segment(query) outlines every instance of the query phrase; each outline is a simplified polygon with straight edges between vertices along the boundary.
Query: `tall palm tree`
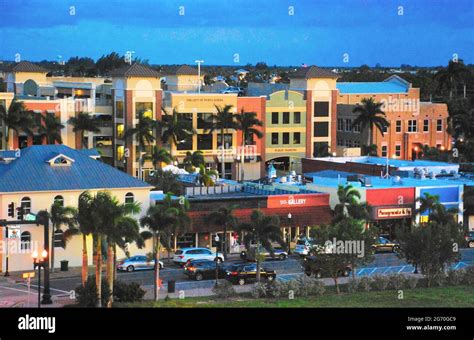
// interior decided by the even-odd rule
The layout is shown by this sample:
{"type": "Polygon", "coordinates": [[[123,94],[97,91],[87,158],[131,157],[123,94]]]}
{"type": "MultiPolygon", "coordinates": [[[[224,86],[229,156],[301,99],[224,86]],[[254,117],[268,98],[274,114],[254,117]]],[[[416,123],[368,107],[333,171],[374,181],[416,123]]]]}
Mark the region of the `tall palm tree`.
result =
{"type": "Polygon", "coordinates": [[[238,127],[236,120],[237,115],[231,112],[233,105],[225,105],[223,108],[219,106],[215,105],[216,113],[212,115],[208,118],[209,126],[205,131],[211,133],[215,131],[220,131],[221,139],[221,149],[222,147],[221,156],[221,175],[224,179],[225,169],[225,134],[228,134],[229,129],[237,129],[238,127]]]}
{"type": "Polygon", "coordinates": [[[5,139],[5,149],[8,150],[8,146],[9,138],[11,130],[15,131],[18,136],[20,132],[24,132],[31,137],[33,134],[32,130],[35,126],[32,112],[27,110],[23,102],[18,101],[14,98],[9,107],[7,111],[5,107],[0,106],[0,120],[6,128],[5,139]]]}
{"type": "Polygon", "coordinates": [[[350,216],[350,212],[354,209],[351,207],[358,206],[361,198],[361,195],[359,191],[350,184],[345,186],[339,185],[338,187],[337,194],[339,202],[335,207],[335,219],[339,220],[350,216]]]}
{"type": "Polygon", "coordinates": [[[200,167],[199,176],[199,180],[201,185],[208,186],[214,186],[215,184],[215,180],[217,179],[218,175],[217,171],[215,170],[206,168],[203,164],[200,167]]]}
{"type": "Polygon", "coordinates": [[[273,255],[274,253],[274,249],[271,242],[276,242],[286,249],[287,246],[282,237],[279,218],[278,216],[267,216],[259,210],[254,210],[251,215],[249,223],[243,223],[237,226],[237,231],[245,233],[243,240],[245,246],[248,251],[253,243],[256,248],[257,280],[259,283],[260,279],[260,247],[263,247],[273,255]]]}
{"type": "Polygon", "coordinates": [[[172,163],[172,159],[170,153],[165,149],[156,145],[155,145],[153,149],[153,152],[150,158],[156,170],[157,169],[161,169],[161,164],[163,163],[168,164],[172,163]]]}
{"type": "Polygon", "coordinates": [[[372,133],[374,125],[384,136],[384,132],[385,127],[389,127],[390,123],[386,120],[386,116],[382,109],[383,103],[373,101],[373,98],[365,98],[361,101],[363,105],[358,105],[351,111],[354,113],[359,113],[358,117],[353,121],[353,127],[360,124],[361,128],[367,131],[367,145],[373,145],[372,137],[372,133]]]}
{"type": "Polygon", "coordinates": [[[435,207],[440,204],[440,200],[439,195],[432,195],[428,193],[425,193],[423,197],[419,197],[415,200],[420,203],[420,207],[418,209],[417,213],[421,214],[425,212],[428,212],[428,219],[430,219],[433,210],[437,208],[435,207]]]}
{"type": "Polygon", "coordinates": [[[457,91],[456,89],[458,84],[464,82],[465,78],[469,75],[469,71],[465,65],[462,60],[455,61],[450,59],[448,66],[439,71],[436,75],[434,79],[438,80],[440,90],[447,89],[449,92],[449,99],[453,99],[453,89],[456,93],[457,91]]]}
{"type": "Polygon", "coordinates": [[[77,209],[73,207],[64,206],[60,202],[55,202],[51,207],[50,217],[52,229],[51,242],[50,258],[51,262],[50,266],[51,272],[54,272],[55,256],[55,232],[61,229],[62,226],[66,226],[70,229],[76,229],[76,221],[75,217],[77,213],[77,209]]]}
{"type": "Polygon", "coordinates": [[[180,218],[183,214],[181,210],[185,209],[171,199],[171,194],[168,193],[161,204],[150,206],[145,216],[140,219],[140,225],[148,230],[141,233],[142,237],[146,239],[152,238],[153,242],[154,272],[154,298],[157,302],[159,298],[159,265],[161,237],[173,225],[180,225],[180,218]]]}
{"type": "Polygon", "coordinates": [[[185,158],[183,159],[183,163],[185,170],[191,173],[193,173],[194,172],[196,168],[200,168],[200,166],[205,164],[205,160],[202,151],[198,150],[193,152],[187,150],[185,158]]]}
{"type": "Polygon", "coordinates": [[[138,144],[139,148],[139,153],[138,157],[139,165],[139,174],[138,178],[141,179],[142,177],[142,170],[143,162],[144,158],[142,154],[147,146],[151,145],[155,140],[154,132],[158,126],[158,122],[147,116],[144,112],[140,112],[139,115],[138,122],[135,127],[132,127],[126,130],[124,134],[124,140],[134,137],[138,144]]]}
{"type": "Polygon", "coordinates": [[[47,144],[57,144],[55,143],[61,144],[63,143],[61,135],[61,131],[65,126],[61,123],[60,119],[56,117],[54,113],[48,112],[44,115],[41,115],[41,119],[43,124],[39,126],[39,130],[38,131],[41,137],[46,139],[47,144]]]}
{"type": "Polygon", "coordinates": [[[91,194],[86,191],[79,196],[77,214],[75,218],[78,224],[78,231],[82,236],[83,249],[82,254],[82,284],[84,288],[88,277],[88,259],[87,240],[87,236],[91,234],[93,230],[94,220],[92,212],[92,204],[93,198],[91,194]]]}
{"type": "Polygon", "coordinates": [[[240,114],[236,115],[235,118],[238,130],[242,131],[242,146],[243,150],[241,156],[240,179],[243,183],[244,179],[244,166],[245,158],[244,151],[246,145],[251,145],[253,142],[253,136],[255,136],[259,139],[263,137],[263,132],[255,127],[259,127],[263,126],[263,122],[258,119],[256,112],[245,112],[242,108],[240,114]]]}
{"type": "Polygon", "coordinates": [[[176,108],[173,108],[172,114],[167,113],[167,112],[163,107],[162,110],[165,113],[162,117],[161,127],[162,133],[162,141],[165,143],[169,143],[171,152],[170,153],[173,159],[173,146],[177,147],[178,144],[187,139],[193,136],[196,132],[193,128],[191,122],[179,118],[179,114],[176,108]]]}
{"type": "Polygon", "coordinates": [[[84,137],[84,134],[86,131],[91,132],[96,132],[94,133],[100,132],[99,123],[98,119],[97,119],[85,112],[78,112],[77,117],[70,117],[67,123],[73,125],[73,132],[80,135],[80,143],[76,143],[76,148],[79,149],[83,148],[87,148],[84,137]]]}
{"type": "Polygon", "coordinates": [[[227,231],[235,229],[238,223],[238,219],[234,216],[233,212],[237,207],[235,204],[230,206],[226,206],[222,207],[217,210],[212,212],[207,216],[207,220],[209,224],[218,226],[223,227],[224,233],[222,245],[222,249],[221,250],[224,256],[224,259],[227,260],[227,256],[228,252],[227,247],[227,231]]]}

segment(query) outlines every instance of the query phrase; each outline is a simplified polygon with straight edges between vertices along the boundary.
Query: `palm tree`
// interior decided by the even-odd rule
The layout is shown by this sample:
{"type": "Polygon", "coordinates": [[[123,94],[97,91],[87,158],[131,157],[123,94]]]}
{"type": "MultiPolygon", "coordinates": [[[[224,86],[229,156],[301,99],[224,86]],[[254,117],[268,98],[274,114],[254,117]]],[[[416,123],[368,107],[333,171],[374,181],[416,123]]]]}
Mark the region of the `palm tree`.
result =
{"type": "Polygon", "coordinates": [[[453,99],[453,89],[456,93],[457,91],[456,89],[458,84],[464,82],[465,78],[469,75],[469,71],[466,67],[462,60],[455,61],[450,59],[448,66],[439,71],[434,78],[439,81],[439,88],[441,89],[446,88],[449,92],[449,99],[453,99]]]}
{"type": "Polygon", "coordinates": [[[82,254],[82,284],[84,288],[88,277],[88,259],[87,240],[87,236],[91,234],[93,230],[94,219],[92,212],[92,204],[93,198],[90,193],[86,191],[79,196],[77,214],[75,218],[78,224],[78,231],[82,236],[83,249],[82,254]]]}
{"type": "Polygon", "coordinates": [[[171,194],[166,194],[162,203],[149,207],[147,214],[140,219],[140,225],[149,230],[141,233],[142,237],[145,239],[152,238],[153,242],[154,272],[154,298],[157,302],[159,298],[159,250],[161,242],[161,238],[166,231],[173,227],[171,225],[180,225],[180,216],[184,215],[181,210],[185,209],[171,199],[171,194]]]}
{"type": "Polygon", "coordinates": [[[225,105],[223,108],[219,106],[215,105],[216,110],[216,114],[211,115],[208,119],[209,123],[209,127],[205,131],[210,133],[219,130],[221,137],[221,146],[222,150],[221,155],[222,156],[221,163],[221,175],[224,179],[225,169],[225,143],[224,139],[226,134],[228,134],[229,129],[237,129],[238,127],[236,120],[237,115],[231,112],[233,105],[225,105]]]}
{"type": "Polygon", "coordinates": [[[130,128],[125,131],[124,136],[124,140],[135,137],[139,147],[139,153],[138,157],[139,163],[139,174],[138,178],[141,179],[142,175],[143,158],[142,154],[146,147],[147,146],[152,144],[156,139],[153,132],[158,126],[158,122],[149,117],[145,115],[145,112],[140,112],[139,115],[138,122],[135,127],[130,128]]]}
{"type": "Polygon", "coordinates": [[[334,220],[337,221],[351,216],[351,212],[353,212],[355,207],[356,209],[360,208],[360,203],[361,195],[359,191],[350,184],[345,186],[339,185],[338,187],[337,194],[339,202],[335,207],[334,212],[335,210],[335,215],[334,220]]]}
{"type": "Polygon", "coordinates": [[[360,125],[363,130],[367,130],[367,145],[373,145],[372,137],[372,133],[374,125],[384,136],[384,129],[390,126],[390,123],[386,120],[386,116],[381,107],[382,107],[383,103],[373,101],[373,98],[365,98],[361,101],[363,105],[358,105],[351,111],[354,113],[359,113],[358,117],[354,120],[352,126],[360,125]]]}
{"type": "Polygon", "coordinates": [[[172,159],[170,153],[165,149],[156,145],[155,145],[153,149],[153,152],[151,156],[151,160],[156,170],[157,169],[161,169],[161,164],[163,163],[168,164],[172,163],[172,159]]]}
{"type": "Polygon", "coordinates": [[[54,113],[48,112],[44,115],[41,115],[41,117],[43,124],[39,126],[39,133],[41,137],[46,139],[47,144],[56,144],[54,143],[62,144],[61,130],[65,127],[61,122],[59,118],[56,117],[54,113]]]}
{"type": "MultiPolygon", "coordinates": [[[[67,226],[69,230],[76,229],[76,221],[75,217],[77,213],[77,209],[68,206],[64,207],[62,203],[56,201],[51,207],[50,219],[52,228],[51,245],[50,256],[51,262],[50,267],[52,272],[54,272],[55,256],[55,232],[61,230],[61,226],[67,226]]],[[[64,239],[64,233],[63,236],[64,239]]]]}
{"type": "Polygon", "coordinates": [[[243,149],[241,157],[240,175],[240,179],[243,183],[244,179],[244,166],[245,158],[244,151],[246,145],[251,145],[253,142],[253,136],[256,136],[258,138],[262,138],[264,133],[255,127],[259,126],[259,127],[263,126],[263,122],[258,119],[256,112],[246,112],[242,109],[240,114],[236,115],[235,117],[237,125],[237,129],[242,132],[242,147],[243,149]]]}
{"type": "Polygon", "coordinates": [[[149,179],[149,183],[155,186],[156,190],[160,190],[166,193],[170,192],[176,195],[180,195],[180,185],[178,181],[178,175],[170,171],[164,171],[161,169],[157,169],[154,173],[149,179]]]}
{"type": "Polygon", "coordinates": [[[199,151],[197,151],[192,152],[188,151],[187,150],[185,158],[183,159],[183,163],[185,170],[191,173],[195,172],[195,168],[200,168],[200,166],[205,164],[204,156],[203,155],[202,151],[197,150],[199,151]]]}
{"type": "Polygon", "coordinates": [[[84,134],[86,131],[91,132],[96,132],[94,133],[100,132],[99,123],[98,119],[97,119],[85,112],[78,112],[76,117],[70,117],[67,123],[73,125],[73,132],[80,135],[80,142],[78,143],[76,138],[76,148],[79,149],[83,148],[87,148],[84,137],[84,134]]]}
{"type": "Polygon", "coordinates": [[[227,260],[227,232],[230,228],[230,230],[234,230],[238,223],[237,218],[233,215],[233,211],[238,207],[235,204],[230,206],[226,206],[222,207],[215,211],[210,213],[207,217],[207,220],[209,224],[218,226],[223,227],[224,233],[222,247],[221,251],[223,251],[224,259],[227,260]]]}
{"type": "Polygon", "coordinates": [[[191,122],[181,119],[180,119],[178,111],[174,107],[172,114],[168,114],[164,108],[161,109],[165,114],[163,115],[161,124],[162,134],[162,141],[165,143],[169,143],[171,152],[170,153],[173,159],[173,144],[176,148],[179,143],[184,141],[192,136],[196,133],[192,126],[191,122]]]}
{"type": "Polygon", "coordinates": [[[5,107],[0,105],[0,120],[6,128],[5,139],[5,149],[8,150],[8,145],[10,133],[10,129],[11,130],[15,131],[18,136],[20,132],[24,132],[31,137],[33,134],[32,130],[35,124],[34,123],[33,116],[32,112],[27,110],[23,102],[18,101],[14,98],[9,107],[6,111],[5,107]]]}
{"type": "Polygon", "coordinates": [[[201,185],[208,186],[213,186],[215,185],[215,181],[218,176],[218,174],[216,170],[206,168],[203,164],[200,167],[199,176],[199,180],[201,185]]]}
{"type": "Polygon", "coordinates": [[[428,193],[424,193],[424,197],[418,197],[415,201],[420,202],[420,206],[417,211],[417,213],[421,214],[425,212],[428,212],[428,219],[430,219],[433,210],[437,208],[435,207],[440,204],[439,196],[437,195],[432,195],[428,193]]]}
{"type": "Polygon", "coordinates": [[[267,216],[259,210],[254,210],[251,215],[250,219],[250,223],[243,223],[237,226],[237,232],[245,232],[243,239],[246,249],[250,249],[252,243],[256,246],[257,281],[260,282],[260,247],[263,247],[273,255],[275,253],[271,242],[276,242],[286,249],[287,246],[282,238],[280,227],[279,216],[267,216]]]}

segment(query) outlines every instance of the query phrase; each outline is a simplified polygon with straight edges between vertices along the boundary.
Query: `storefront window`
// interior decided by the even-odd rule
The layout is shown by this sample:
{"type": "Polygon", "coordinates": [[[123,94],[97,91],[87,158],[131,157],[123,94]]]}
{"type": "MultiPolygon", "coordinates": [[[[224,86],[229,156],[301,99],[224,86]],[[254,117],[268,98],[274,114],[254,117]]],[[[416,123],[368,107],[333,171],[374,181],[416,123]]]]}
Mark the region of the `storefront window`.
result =
{"type": "Polygon", "coordinates": [[[140,113],[143,113],[145,117],[152,118],[153,118],[153,103],[151,102],[137,102],[136,105],[135,116],[138,120],[140,113]]]}

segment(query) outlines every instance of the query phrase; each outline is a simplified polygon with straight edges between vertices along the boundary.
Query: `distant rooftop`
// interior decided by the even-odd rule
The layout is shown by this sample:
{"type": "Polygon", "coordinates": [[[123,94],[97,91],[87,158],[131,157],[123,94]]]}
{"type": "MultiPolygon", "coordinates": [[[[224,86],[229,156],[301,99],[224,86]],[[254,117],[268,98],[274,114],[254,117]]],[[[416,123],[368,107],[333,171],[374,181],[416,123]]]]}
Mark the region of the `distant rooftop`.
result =
{"type": "Polygon", "coordinates": [[[32,63],[28,61],[22,61],[15,64],[14,64],[8,68],[7,72],[14,72],[12,73],[21,72],[42,73],[48,73],[49,71],[44,68],[32,63]]]}
{"type": "Polygon", "coordinates": [[[289,74],[290,79],[292,78],[296,79],[301,78],[305,79],[318,78],[337,78],[341,77],[337,74],[329,70],[324,69],[313,65],[314,66],[303,67],[294,72],[289,74]]]}
{"type": "Polygon", "coordinates": [[[410,83],[398,76],[392,76],[384,81],[380,82],[339,82],[335,84],[341,95],[342,94],[380,94],[403,93],[407,93],[410,87],[410,83]]]}
{"type": "Polygon", "coordinates": [[[161,76],[159,72],[145,65],[135,63],[135,64],[125,66],[117,69],[111,72],[111,76],[116,77],[135,77],[156,78],[160,78],[161,76]]]}
{"type": "MultiPolygon", "coordinates": [[[[194,67],[187,65],[179,65],[181,66],[172,67],[169,71],[165,72],[166,74],[173,75],[198,75],[198,69],[195,67],[194,67]]],[[[201,71],[201,75],[204,75],[205,73],[201,71]]]]}
{"type": "Polygon", "coordinates": [[[351,162],[365,164],[382,165],[386,165],[388,161],[389,166],[396,167],[401,169],[405,168],[424,167],[444,167],[448,168],[451,167],[455,167],[459,168],[459,164],[435,161],[423,160],[414,160],[414,161],[399,159],[381,157],[365,156],[359,156],[355,157],[335,157],[313,158],[318,160],[341,163],[351,162]]]}

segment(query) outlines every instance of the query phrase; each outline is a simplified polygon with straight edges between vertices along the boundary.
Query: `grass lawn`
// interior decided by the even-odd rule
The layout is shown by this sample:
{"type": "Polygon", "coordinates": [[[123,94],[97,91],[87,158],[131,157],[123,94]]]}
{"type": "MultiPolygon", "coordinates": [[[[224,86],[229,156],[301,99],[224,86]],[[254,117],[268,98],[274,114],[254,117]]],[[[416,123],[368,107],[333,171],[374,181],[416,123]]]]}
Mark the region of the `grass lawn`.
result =
{"type": "Polygon", "coordinates": [[[224,308],[228,307],[232,308],[251,307],[257,308],[262,307],[278,308],[285,307],[394,307],[474,307],[474,286],[469,286],[458,286],[427,288],[404,289],[404,299],[398,299],[398,295],[397,291],[391,290],[378,292],[342,293],[338,295],[333,292],[329,291],[324,295],[319,297],[299,297],[292,300],[280,298],[278,299],[254,299],[247,296],[243,295],[226,300],[220,300],[214,297],[198,297],[182,299],[171,299],[156,303],[152,301],[147,301],[140,303],[121,304],[119,307],[163,307],[167,308],[216,307],[224,308]]]}

